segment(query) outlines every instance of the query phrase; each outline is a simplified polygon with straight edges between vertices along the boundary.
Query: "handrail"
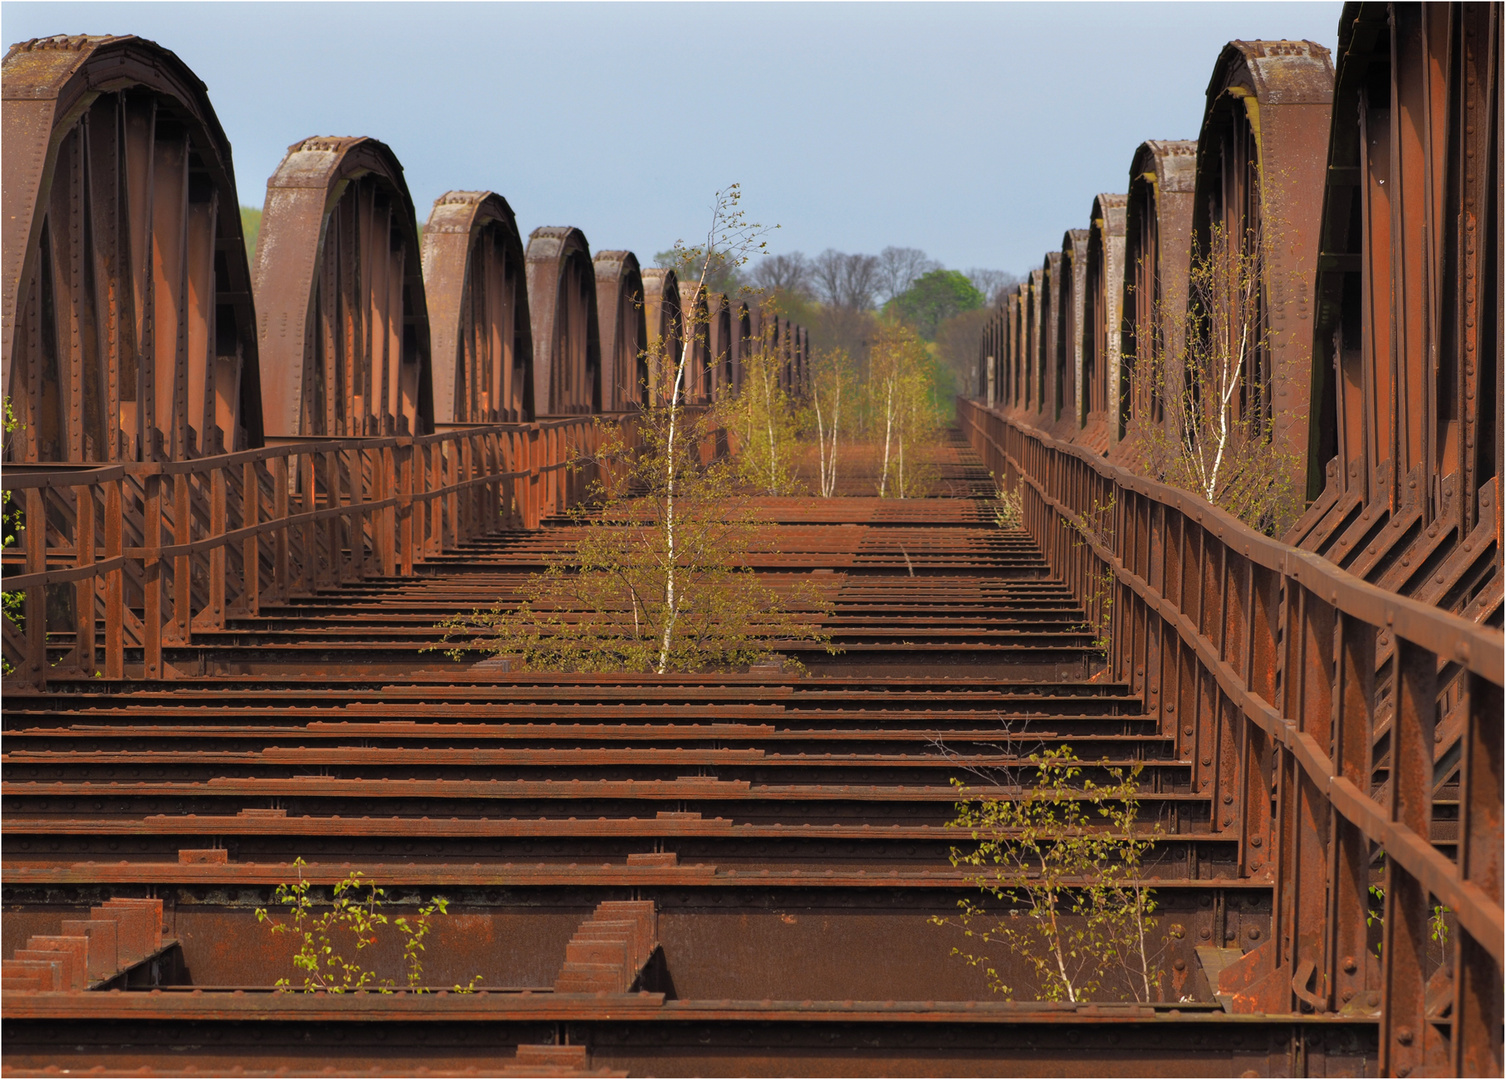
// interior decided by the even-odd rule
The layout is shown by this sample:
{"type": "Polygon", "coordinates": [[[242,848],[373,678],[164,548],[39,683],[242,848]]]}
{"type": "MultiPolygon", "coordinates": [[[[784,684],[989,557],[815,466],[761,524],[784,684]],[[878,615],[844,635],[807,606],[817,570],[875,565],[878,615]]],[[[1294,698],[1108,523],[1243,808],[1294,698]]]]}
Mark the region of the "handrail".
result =
{"type": "Polygon", "coordinates": [[[104,465],[20,463],[5,465],[0,484],[21,503],[26,524],[17,547],[6,551],[5,588],[25,593],[23,626],[4,626],[4,655],[15,671],[6,678],[40,687],[58,677],[165,675],[164,646],[192,644],[194,633],[225,628],[227,617],[256,614],[263,605],[365,577],[413,574],[415,565],[471,538],[505,529],[537,528],[542,518],[576,502],[593,478],[595,463],[574,471],[571,461],[593,462],[601,441],[601,424],[631,422],[624,416],[550,418],[526,424],[446,425],[434,434],[290,439],[255,449],[178,461],[123,462],[104,465]],[[127,649],[143,658],[127,670],[127,649]]]}
{"type": "Polygon", "coordinates": [[[1506,959],[1506,915],[1502,902],[1502,688],[1506,678],[1506,639],[1501,632],[1372,586],[1321,558],[1260,534],[1196,496],[1134,474],[970,399],[958,399],[958,417],[970,442],[1005,486],[1020,491],[1024,522],[1055,572],[1110,628],[1110,673],[1130,684],[1192,767],[1192,790],[1208,795],[1214,818],[1205,827],[1239,841],[1238,873],[1273,885],[1272,938],[1222,974],[1221,984],[1243,1011],[1337,1012],[1379,990],[1385,1036],[1446,1022],[1477,1024],[1493,1012],[1506,959]],[[1458,785],[1458,839],[1433,829],[1438,792],[1458,785]],[[1371,884],[1384,853],[1379,957],[1370,949],[1371,884]],[[1441,908],[1457,928],[1443,964],[1430,955],[1441,908]]]}

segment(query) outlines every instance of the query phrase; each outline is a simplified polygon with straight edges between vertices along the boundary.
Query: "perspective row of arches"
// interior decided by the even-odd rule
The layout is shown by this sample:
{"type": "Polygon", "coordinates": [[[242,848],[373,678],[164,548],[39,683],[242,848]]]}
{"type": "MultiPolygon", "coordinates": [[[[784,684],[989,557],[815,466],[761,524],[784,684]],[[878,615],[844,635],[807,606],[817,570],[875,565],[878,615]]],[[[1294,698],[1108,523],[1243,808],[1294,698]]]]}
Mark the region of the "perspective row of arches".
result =
{"type": "Polygon", "coordinates": [[[170,51],[129,35],[40,38],[11,47],[4,60],[3,386],[16,421],[7,437],[7,459],[36,462],[174,460],[260,446],[266,437],[347,437],[428,433],[438,424],[492,424],[625,411],[645,401],[665,349],[677,356],[690,325],[696,328],[684,400],[702,404],[739,385],[743,357],[763,343],[779,351],[790,390],[803,386],[809,348],[805,331],[748,300],[699,289],[665,269],[642,269],[631,251],[592,252],[580,229],[543,226],[524,242],[508,201],[492,191],[452,191],[438,198],[421,232],[400,163],[389,147],[372,137],[314,137],[294,143],[269,180],[254,268],[248,265],[229,146],[200,80],[170,51]]]}
{"type": "Polygon", "coordinates": [[[1341,13],[1337,70],[1327,49],[1308,41],[1234,41],[1222,49],[1211,78],[1198,139],[1143,142],[1132,157],[1126,191],[1096,196],[1086,228],[1067,229],[1060,247],[999,303],[980,344],[976,394],[1018,420],[1141,470],[1148,438],[1185,439],[1162,395],[1185,388],[1189,328],[1210,335],[1208,284],[1233,290],[1232,274],[1200,274],[1193,256],[1227,237],[1223,257],[1257,267],[1257,284],[1247,301],[1257,342],[1233,392],[1241,410],[1261,410],[1308,507],[1284,538],[1376,583],[1498,626],[1501,620],[1502,327],[1501,8],[1495,4],[1349,3],[1341,13]]]}

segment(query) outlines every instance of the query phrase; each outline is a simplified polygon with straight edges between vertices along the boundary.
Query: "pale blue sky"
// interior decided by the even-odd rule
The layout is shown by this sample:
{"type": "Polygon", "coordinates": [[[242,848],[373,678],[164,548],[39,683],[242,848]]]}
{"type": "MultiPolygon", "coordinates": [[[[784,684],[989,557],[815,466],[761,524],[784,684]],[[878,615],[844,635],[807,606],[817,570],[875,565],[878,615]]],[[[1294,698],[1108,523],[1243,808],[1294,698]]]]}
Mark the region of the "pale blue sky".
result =
{"type": "Polygon", "coordinates": [[[1125,190],[1132,151],[1145,138],[1196,138],[1213,63],[1230,38],[1308,38],[1334,48],[1340,3],[595,4],[461,3],[42,3],[6,0],[0,8],[4,44],[53,33],[136,33],[174,50],[203,80],[234,150],[240,200],[259,207],[268,177],[289,144],[309,135],[370,135],[388,142],[402,161],[421,221],[438,195],[452,188],[497,190],[510,201],[525,235],[537,225],[577,225],[595,249],[630,248],[643,259],[702,228],[712,191],[737,179],[752,218],[781,224],[770,249],[870,251],[890,244],[919,247],[949,266],[1029,270],[1069,227],[1084,227],[1095,193],[1125,190]]]}

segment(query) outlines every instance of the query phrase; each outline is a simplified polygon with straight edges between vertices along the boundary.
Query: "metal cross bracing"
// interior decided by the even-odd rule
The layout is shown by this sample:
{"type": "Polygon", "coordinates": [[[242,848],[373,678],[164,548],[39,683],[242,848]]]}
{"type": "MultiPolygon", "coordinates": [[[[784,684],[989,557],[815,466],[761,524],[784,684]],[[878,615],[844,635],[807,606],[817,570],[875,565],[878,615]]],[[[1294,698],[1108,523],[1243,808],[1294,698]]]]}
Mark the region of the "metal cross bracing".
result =
{"type": "Polygon", "coordinates": [[[1194,786],[1195,767],[1127,685],[1102,676],[1079,606],[1024,534],[999,529],[976,457],[954,444],[940,462],[964,496],[919,500],[769,499],[760,507],[770,522],[751,564],[773,584],[797,574],[827,581],[837,601],[827,626],[847,654],[801,653],[814,678],[770,671],[668,678],[511,673],[493,660],[459,665],[428,652],[437,619],[507,593],[570,540],[571,524],[466,543],[423,565],[421,575],[331,587],[236,620],[197,654],[204,673],[165,681],[84,681],[6,699],[3,832],[8,934],[46,934],[71,899],[153,892],[196,994],[164,988],[147,1009],[74,995],[37,996],[6,1012],[6,1069],[53,1064],[162,1067],[166,1045],[198,1031],[176,1062],[209,1069],[232,1054],[248,1067],[295,1066],[311,1046],[342,1070],[366,1069],[377,1029],[397,1070],[421,1051],[434,1071],[452,1071],[564,1033],[598,1066],[673,1074],[716,1067],[746,1072],[905,1071],[922,1056],[947,1073],[1083,1069],[1148,1072],[1187,1067],[1273,1071],[1362,1070],[1373,1053],[1371,1017],[1232,1020],[1215,1003],[1195,947],[1256,948],[1268,933],[1271,883],[1238,875],[1238,843],[1211,826],[1216,806],[1194,786]],[[968,769],[1023,768],[1032,749],[1067,744],[1091,762],[1145,763],[1143,813],[1169,833],[1146,873],[1156,884],[1168,930],[1168,1003],[1071,1009],[990,1000],[976,971],[948,956],[949,938],[925,919],[950,911],[968,886],[948,859],[955,776],[992,788],[968,769]],[[286,956],[253,915],[298,855],[307,879],[326,888],[355,866],[405,897],[444,893],[454,913],[429,942],[425,969],[441,987],[483,970],[494,993],[429,998],[433,1009],[382,1000],[312,1011],[297,995],[242,994],[281,975],[286,956]],[[557,982],[568,943],[601,901],[632,898],[655,903],[659,959],[631,994],[581,996],[557,982]],[[262,1026],[254,1043],[242,1035],[249,1016],[262,1026]]]}
{"type": "Polygon", "coordinates": [[[1340,27],[1340,62],[1318,250],[1312,411],[1315,419],[1307,462],[1311,508],[1288,539],[1377,584],[1498,628],[1501,624],[1502,326],[1501,15],[1495,4],[1433,6],[1367,4],[1350,6],[1340,27]]]}
{"type": "Polygon", "coordinates": [[[1273,882],[1272,938],[1218,976],[1239,1011],[1327,1014],[1379,1008],[1382,1034],[1381,1065],[1388,1071],[1489,1074],[1499,1059],[1503,916],[1500,889],[1502,646],[1501,633],[1371,586],[1323,560],[1261,535],[1198,499],[1128,472],[973,402],[958,403],[966,429],[986,460],[1022,492],[1027,526],[1056,574],[1082,598],[1101,572],[1113,580],[1111,675],[1127,681],[1193,764],[1193,789],[1213,799],[1212,831],[1238,841],[1240,877],[1273,882]],[[1445,906],[1454,919],[1448,951],[1439,956],[1428,920],[1445,906]],[[1371,940],[1371,886],[1381,889],[1379,946],[1371,940]],[[1094,520],[1094,507],[1112,506],[1108,522],[1094,520]]]}
{"type": "Polygon", "coordinates": [[[1225,978],[1241,1007],[1326,1013],[1372,999],[1382,1009],[1382,1072],[1499,1074],[1502,1067],[1501,709],[1503,340],[1501,327],[1500,12],[1498,4],[1346,4],[1340,17],[1338,67],[1311,41],[1230,42],[1214,67],[1186,206],[1160,197],[1189,190],[1186,163],[1137,150],[1129,180],[1131,244],[1118,326],[1094,321],[1093,233],[1067,234],[1059,260],[1056,367],[1045,382],[1076,393],[1068,409],[1021,392],[1018,290],[984,332],[976,404],[961,406],[969,438],[1003,479],[1023,485],[1031,534],[1079,599],[1106,572],[1114,580],[1112,671],[1147,696],[1147,708],[1193,743],[1199,781],[1224,792],[1229,828],[1266,827],[1263,793],[1270,784],[1272,834],[1244,841],[1242,860],[1277,869],[1274,942],[1225,978]],[[1193,251],[1207,249],[1216,226],[1259,266],[1259,347],[1242,376],[1239,411],[1261,410],[1295,460],[1292,482],[1307,481],[1308,510],[1280,543],[1244,530],[1199,500],[1146,479],[1135,424],[1166,420],[1127,392],[1136,369],[1179,385],[1176,344],[1141,332],[1154,308],[1145,288],[1188,297],[1186,263],[1160,261],[1189,227],[1193,251]],[[1442,934],[1426,920],[1445,910],[1460,923],[1440,964],[1424,954],[1442,934]],[[1104,440],[1092,420],[1104,403],[1117,408],[1121,441],[1104,440]],[[1101,398],[1097,358],[1120,351],[1120,373],[1101,398]],[[1379,965],[1365,958],[1367,926],[1385,926],[1379,965]],[[1089,519],[1110,505],[1114,526],[1102,535],[1089,519]]]}
{"type": "MultiPolygon", "coordinates": [[[[520,1043],[590,1042],[599,1059],[651,1071],[1002,1071],[1218,1069],[1499,1073],[1501,1068],[1501,677],[1499,7],[1346,5],[1336,78],[1322,48],[1305,42],[1231,42],[1215,68],[1197,152],[1193,230],[1218,222],[1267,244],[1261,307],[1273,333],[1260,385],[1305,459],[1313,508],[1287,539],[1321,558],[1248,532],[1196,499],[1136,476],[1123,387],[1143,342],[1125,331],[1144,272],[1120,263],[1124,291],[1088,287],[1092,229],[1067,230],[1058,259],[1005,298],[980,347],[979,405],[959,404],[967,438],[995,475],[1024,492],[1028,538],[992,526],[990,470],[955,448],[940,461],[943,499],[879,504],[861,459],[833,502],[774,501],[761,571],[774,584],[805,574],[833,589],[843,656],[803,653],[821,679],[762,673],[660,682],[523,676],[483,664],[462,677],[433,651],[437,619],[513,588],[569,535],[558,515],[581,490],[563,463],[591,441],[624,350],[596,334],[595,305],[632,290],[569,229],[530,269],[563,318],[542,319],[518,285],[503,213],[478,214],[430,280],[398,164],[372,139],[305,140],[272,178],[262,239],[285,234],[283,297],[248,289],[227,146],[199,82],[169,52],[133,38],[49,38],[12,49],[5,69],[5,165],[5,385],[27,427],[7,440],[5,479],[29,525],[6,559],[6,584],[27,594],[24,632],[7,623],[6,800],[15,777],[23,831],[6,831],[6,947],[57,939],[56,913],[157,891],[185,921],[164,955],[200,955],[201,973],[267,962],[248,915],[307,842],[328,886],[345,851],[414,892],[443,888],[461,907],[446,956],[485,956],[536,994],[342,1004],[250,994],[5,996],[6,1072],[52,1065],[59,1046],[112,1067],[162,1067],[189,1042],[200,1064],[251,1053],[280,1068],[333,1054],[351,1070],[547,1060],[579,1073],[600,1060],[520,1043]],[[997,751],[1000,726],[1152,763],[1149,806],[1179,829],[1156,871],[1170,923],[1172,985],[1266,1017],[1228,1024],[1202,1007],[1057,1010],[984,1002],[976,976],[941,962],[923,921],[962,894],[938,828],[949,806],[936,738],[963,768],[997,751]],[[631,978],[641,993],[585,1001],[552,982],[598,901],[648,894],[663,910],[658,957],[631,978]],[[471,314],[438,362],[484,415],[459,428],[436,406],[429,301],[458,289],[471,314]],[[1109,666],[1100,671],[1082,621],[1104,614],[1090,575],[1114,580],[1109,666]],[[1243,954],[1216,974],[1187,951],[1203,940],[1243,954]],[[333,261],[307,257],[314,221],[342,238],[333,261]],[[269,346],[279,355],[264,428],[261,384],[269,346]],[[1113,466],[1079,445],[1103,425],[1113,466]],[[292,225],[303,188],[325,199],[292,225]],[[1428,920],[1447,906],[1448,949],[1428,920]]],[[[707,299],[713,342],[727,334],[731,386],[747,346],[765,340],[797,393],[807,377],[805,332],[707,299]]],[[[673,272],[642,271],[646,341],[683,335],[673,272]]],[[[40,986],[70,962],[7,959],[7,975],[40,986]]],[[[1148,164],[1136,152],[1124,244],[1148,164]]],[[[1176,170],[1151,162],[1162,195],[1176,170]]]]}
{"type": "MultiPolygon", "coordinates": [[[[17,679],[38,683],[69,673],[164,675],[160,652],[290,593],[382,575],[411,575],[426,556],[479,533],[528,527],[570,503],[592,478],[566,470],[572,454],[598,445],[592,414],[628,405],[612,378],[643,373],[604,371],[598,340],[596,270],[579,230],[538,229],[524,253],[508,204],[493,192],[450,192],[435,202],[422,260],[417,225],[399,161],[374,138],[309,138],[294,144],[269,181],[254,276],[248,268],[228,147],[200,81],[169,51],[131,36],[40,38],[11,48],[4,61],[6,154],[3,384],[18,423],[5,437],[5,488],[26,527],[4,554],[7,591],[23,594],[24,630],[6,619],[3,652],[17,679]],[[431,331],[427,292],[432,286],[439,323],[431,331]]],[[[790,386],[804,385],[804,337],[784,324],[790,386]]],[[[727,318],[725,358],[717,377],[736,385],[740,355],[727,318]]],[[[629,274],[615,310],[647,300],[629,274]]]]}
{"type": "MultiPolygon", "coordinates": [[[[436,361],[433,372],[434,415],[438,423],[488,423],[529,421],[535,416],[532,342],[523,246],[510,205],[497,193],[450,191],[436,200],[423,233],[423,272],[430,319],[431,344],[436,361]]],[[[636,282],[636,261],[630,253],[614,253],[631,261],[630,272],[613,276],[613,283],[641,294],[641,282],[636,282]]],[[[619,411],[628,403],[608,392],[602,397],[608,411],[619,411]]],[[[606,281],[598,253],[596,274],[599,290],[606,281]]],[[[612,337],[611,348],[634,344],[612,337]]],[[[607,318],[621,318],[614,304],[607,318]]],[[[631,368],[624,368],[615,375],[631,376],[631,368]]]]}

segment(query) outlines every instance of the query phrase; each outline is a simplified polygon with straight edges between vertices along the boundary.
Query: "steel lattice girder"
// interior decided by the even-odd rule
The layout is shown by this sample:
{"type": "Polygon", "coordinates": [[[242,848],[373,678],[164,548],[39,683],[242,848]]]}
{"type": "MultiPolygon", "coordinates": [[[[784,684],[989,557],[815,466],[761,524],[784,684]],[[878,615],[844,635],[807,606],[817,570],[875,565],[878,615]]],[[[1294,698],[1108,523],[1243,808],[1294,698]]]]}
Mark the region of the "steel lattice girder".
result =
{"type": "Polygon", "coordinates": [[[598,251],[593,260],[596,279],[598,312],[603,358],[601,399],[603,408],[610,412],[622,411],[646,400],[648,381],[647,355],[648,341],[642,273],[636,256],[629,251],[598,251]]]}
{"type": "Polygon", "coordinates": [[[1503,363],[1499,8],[1491,5],[1364,5],[1346,7],[1340,30],[1341,54],[1324,210],[1314,335],[1314,425],[1309,456],[1309,493],[1316,501],[1288,538],[1373,582],[1486,623],[1499,623],[1502,591],[1500,570],[1503,363]]]}
{"type": "Polygon", "coordinates": [[[1148,140],[1137,149],[1131,164],[1126,211],[1119,420],[1122,434],[1134,438],[1134,425],[1172,424],[1160,400],[1152,400],[1158,377],[1162,387],[1181,387],[1184,316],[1188,299],[1188,275],[1196,141],[1148,140]],[[1165,370],[1153,373],[1147,365],[1162,364],[1165,370]]]}
{"type": "Polygon", "coordinates": [[[430,318],[435,418],[441,423],[487,423],[527,421],[533,418],[533,352],[523,248],[512,210],[504,198],[492,192],[451,191],[436,199],[422,237],[423,271],[430,318]]]}
{"type": "Polygon", "coordinates": [[[540,227],[531,232],[527,248],[528,292],[536,359],[534,374],[535,416],[600,413],[602,406],[601,382],[602,358],[598,319],[595,273],[587,240],[581,230],[571,227],[540,227]]]}
{"type": "Polygon", "coordinates": [[[10,460],[67,462],[176,459],[261,445],[262,425],[257,343],[230,148],[200,81],[171,52],[136,37],[79,36],[38,39],[12,47],[4,61],[4,134],[3,385],[23,426],[7,439],[10,460]]]}
{"type": "Polygon", "coordinates": [[[315,138],[295,142],[268,182],[255,271],[259,340],[265,371],[267,425],[271,433],[284,437],[423,434],[434,430],[428,315],[415,217],[400,163],[387,145],[368,137],[315,138]]]}

